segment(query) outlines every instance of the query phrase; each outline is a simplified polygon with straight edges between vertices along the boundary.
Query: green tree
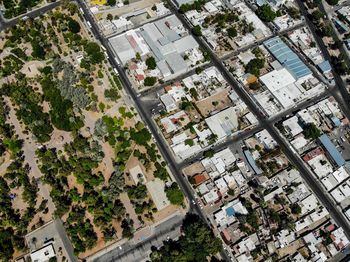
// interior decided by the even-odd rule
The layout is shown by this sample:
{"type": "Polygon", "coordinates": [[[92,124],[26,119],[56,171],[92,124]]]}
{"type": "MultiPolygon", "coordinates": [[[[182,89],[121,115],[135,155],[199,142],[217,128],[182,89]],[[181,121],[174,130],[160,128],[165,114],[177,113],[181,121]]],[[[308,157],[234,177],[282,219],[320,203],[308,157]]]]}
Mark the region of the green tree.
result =
{"type": "Polygon", "coordinates": [[[246,72],[252,74],[256,76],[259,76],[260,74],[260,68],[261,70],[264,66],[265,60],[263,59],[257,58],[255,58],[251,60],[245,65],[245,68],[246,72]]]}
{"type": "Polygon", "coordinates": [[[0,260],[5,261],[10,261],[14,252],[14,249],[12,241],[12,237],[14,232],[10,229],[0,229],[0,260]]]}
{"type": "Polygon", "coordinates": [[[301,211],[301,207],[296,203],[293,203],[290,207],[292,213],[295,214],[300,214],[302,210],[301,211]]]}
{"type": "Polygon", "coordinates": [[[186,139],[184,143],[185,143],[185,145],[193,146],[194,144],[194,143],[193,139],[186,139]]]}
{"type": "Polygon", "coordinates": [[[230,38],[233,38],[237,36],[237,31],[235,27],[231,27],[227,29],[227,33],[230,38]]]}
{"type": "Polygon", "coordinates": [[[216,152],[212,149],[208,149],[210,150],[205,151],[203,155],[204,157],[209,158],[213,157],[215,153],[216,152]]]}
{"type": "Polygon", "coordinates": [[[130,135],[132,140],[134,140],[136,144],[141,145],[142,145],[146,146],[148,142],[149,142],[151,138],[151,134],[146,128],[142,128],[142,129],[138,131],[132,129],[130,135]]]}
{"type": "Polygon", "coordinates": [[[106,18],[108,19],[106,20],[112,21],[113,19],[113,15],[109,13],[109,15],[108,13],[106,18]]]}
{"type": "Polygon", "coordinates": [[[194,26],[192,29],[192,33],[196,36],[202,36],[202,34],[201,27],[198,25],[194,26]]]}
{"type": "Polygon", "coordinates": [[[87,54],[89,57],[90,62],[94,64],[100,63],[103,61],[104,57],[103,51],[102,53],[100,46],[97,43],[93,42],[89,42],[85,45],[84,49],[87,54]]]}
{"type": "Polygon", "coordinates": [[[306,139],[312,139],[312,140],[316,139],[320,136],[321,132],[320,131],[316,126],[314,123],[309,123],[305,125],[303,129],[303,133],[306,139]]]}
{"type": "Polygon", "coordinates": [[[326,0],[326,1],[328,4],[333,6],[338,4],[339,0],[326,0]]]}
{"type": "Polygon", "coordinates": [[[155,166],[154,176],[164,181],[167,181],[168,177],[168,173],[165,167],[164,167],[160,164],[157,162],[156,161],[155,166]]]}
{"type": "Polygon", "coordinates": [[[270,5],[266,4],[264,4],[258,8],[256,12],[259,18],[265,22],[272,22],[277,16],[276,12],[273,11],[270,5]]]}
{"type": "Polygon", "coordinates": [[[156,62],[154,57],[150,56],[152,57],[148,57],[145,62],[146,62],[146,66],[147,64],[148,69],[152,70],[156,68],[157,66],[156,62]]]}
{"type": "Polygon", "coordinates": [[[184,233],[179,239],[178,241],[169,241],[165,242],[163,246],[159,249],[154,249],[150,256],[151,260],[155,262],[168,261],[181,261],[185,262],[196,261],[207,261],[207,257],[217,254],[222,248],[221,241],[215,237],[211,230],[201,220],[197,215],[192,214],[188,214],[184,220],[182,228],[184,233]]]}
{"type": "Polygon", "coordinates": [[[166,188],[165,193],[166,191],[166,195],[169,200],[171,204],[176,205],[182,205],[184,200],[184,196],[181,190],[178,186],[177,183],[174,182],[170,187],[166,188]]]}
{"type": "Polygon", "coordinates": [[[68,22],[68,26],[69,30],[73,33],[79,33],[81,28],[79,23],[75,20],[71,18],[70,18],[68,22]]]}
{"type": "Polygon", "coordinates": [[[156,83],[157,79],[156,77],[146,77],[144,80],[144,85],[147,86],[152,86],[156,83]]]}
{"type": "Polygon", "coordinates": [[[115,6],[116,4],[116,0],[107,0],[107,4],[110,6],[115,6]]]}
{"type": "Polygon", "coordinates": [[[137,52],[135,56],[136,60],[140,61],[141,60],[141,56],[139,52],[137,52]]]}
{"type": "Polygon", "coordinates": [[[45,55],[46,53],[43,47],[36,41],[32,41],[31,43],[32,47],[32,54],[31,54],[34,58],[38,58],[42,60],[46,59],[45,58],[45,55]]]}

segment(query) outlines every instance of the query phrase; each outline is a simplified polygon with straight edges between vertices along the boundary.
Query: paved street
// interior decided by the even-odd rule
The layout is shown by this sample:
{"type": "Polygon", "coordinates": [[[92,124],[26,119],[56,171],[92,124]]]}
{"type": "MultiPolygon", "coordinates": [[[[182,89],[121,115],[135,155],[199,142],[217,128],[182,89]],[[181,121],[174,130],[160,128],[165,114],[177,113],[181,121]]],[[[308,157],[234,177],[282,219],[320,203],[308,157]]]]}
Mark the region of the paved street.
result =
{"type": "MultiPolygon", "coordinates": [[[[343,227],[348,237],[350,237],[350,227],[347,220],[339,209],[335,205],[328,195],[323,190],[318,182],[316,182],[311,171],[307,168],[301,158],[291,150],[288,142],[284,140],[273,125],[274,122],[280,120],[289,113],[309,104],[316,103],[313,100],[302,103],[295,108],[288,110],[283,114],[268,120],[263,111],[242,87],[235,80],[225,67],[220,59],[214,53],[210,51],[212,62],[221,72],[226,80],[234,87],[236,92],[247,105],[250,110],[259,118],[259,128],[267,129],[279,145],[291,162],[300,172],[305,181],[327,209],[335,220],[337,224],[343,227]]],[[[175,162],[169,149],[162,137],[158,132],[157,128],[151,118],[150,112],[144,108],[140,99],[133,88],[124,71],[115,59],[116,55],[110,47],[106,38],[102,36],[93,18],[82,0],[77,1],[83,9],[85,18],[91,23],[92,27],[91,29],[96,38],[106,47],[110,62],[117,69],[123,84],[128,94],[133,100],[140,115],[149,128],[159,146],[161,152],[170,169],[174,175],[178,183],[184,192],[191,205],[191,211],[199,214],[204,221],[206,221],[206,216],[198,206],[192,204],[194,197],[191,187],[181,173],[182,165],[175,162]]],[[[185,26],[188,30],[192,31],[187,21],[177,10],[175,6],[171,3],[169,7],[185,26]]],[[[200,37],[194,36],[203,49],[210,50],[205,41],[200,37]]],[[[223,148],[233,142],[243,138],[243,134],[242,136],[215,147],[215,149],[223,148]]],[[[329,91],[341,101],[342,97],[334,89],[329,91]]],[[[325,93],[316,98],[317,100],[328,95],[325,93]]],[[[229,261],[227,254],[222,252],[222,256],[229,261]]],[[[202,156],[197,156],[189,161],[194,161],[202,156]]],[[[310,21],[305,21],[309,24],[310,21]]]]}
{"type": "Polygon", "coordinates": [[[152,227],[152,233],[151,237],[145,239],[137,243],[132,240],[118,246],[113,249],[108,249],[90,257],[87,260],[87,262],[93,261],[96,262],[129,261],[134,261],[134,262],[143,260],[151,251],[151,246],[160,247],[168,238],[172,239],[176,239],[181,235],[180,228],[184,217],[181,215],[176,215],[154,227],[152,227]]]}
{"type": "Polygon", "coordinates": [[[51,3],[39,8],[33,10],[25,14],[24,14],[12,19],[5,19],[1,13],[0,11],[0,31],[5,30],[15,25],[24,17],[34,18],[43,14],[53,9],[62,3],[60,2],[62,1],[58,0],[55,2],[51,3]]]}
{"type": "Polygon", "coordinates": [[[68,255],[71,262],[79,261],[78,260],[74,253],[74,249],[69,239],[64,227],[61,219],[56,219],[54,223],[55,223],[56,229],[60,237],[60,238],[64,245],[66,251],[68,255]]]}
{"type": "MultiPolygon", "coordinates": [[[[337,100],[342,109],[349,119],[350,113],[350,111],[348,106],[350,103],[350,94],[347,92],[345,84],[340,76],[333,70],[332,71],[336,84],[337,88],[332,93],[332,94],[337,100]]],[[[296,0],[296,4],[297,3],[302,14],[305,18],[307,24],[316,42],[322,53],[322,54],[326,60],[331,61],[331,57],[321,37],[320,37],[316,34],[317,29],[308,16],[308,13],[303,3],[304,2],[300,0],[296,0]]]]}
{"type": "MultiPolygon", "coordinates": [[[[85,19],[90,22],[92,32],[98,41],[100,41],[104,46],[109,57],[109,60],[113,67],[117,69],[119,74],[119,77],[127,93],[132,99],[139,114],[142,119],[146,124],[157,142],[160,151],[164,159],[175,178],[180,187],[189,201],[190,205],[190,211],[197,213],[201,217],[203,221],[207,221],[206,216],[198,206],[198,205],[191,203],[195,202],[194,193],[191,187],[188,182],[182,177],[182,173],[180,168],[177,163],[173,160],[172,155],[166,143],[158,132],[157,127],[153,121],[150,114],[143,108],[140,100],[136,92],[133,88],[124,70],[115,59],[115,55],[107,40],[101,33],[94,19],[90,13],[86,5],[83,0],[77,0],[80,6],[83,10],[85,19]]],[[[229,260],[226,254],[222,254],[222,256],[226,256],[226,260],[229,260]]]]}
{"type": "MultiPolygon", "coordinates": [[[[334,72],[336,87],[331,87],[325,92],[310,100],[301,103],[295,107],[287,110],[271,118],[266,117],[262,108],[256,103],[242,86],[240,86],[223,64],[223,61],[214,53],[210,49],[202,37],[193,36],[202,48],[209,50],[212,59],[210,64],[205,66],[215,65],[220,71],[228,83],[234,87],[236,92],[246,104],[251,112],[255,114],[259,121],[258,126],[228,138],[226,141],[213,147],[214,151],[219,151],[234,143],[250,136],[263,129],[267,129],[271,135],[276,141],[294,166],[299,170],[301,175],[320,201],[327,209],[338,225],[343,227],[348,238],[350,238],[350,227],[348,222],[340,210],[314,177],[312,173],[306,166],[302,159],[291,149],[289,143],[285,140],[274,126],[274,124],[295,111],[313,104],[329,95],[333,95],[341,106],[348,118],[350,118],[350,111],[348,106],[350,102],[350,96],[346,90],[346,87],[340,76],[334,72]]],[[[84,12],[84,18],[91,23],[91,30],[97,40],[103,44],[107,51],[109,60],[113,67],[117,69],[122,83],[128,95],[134,103],[139,115],[146,124],[153,135],[165,160],[179,185],[190,203],[190,211],[198,214],[203,220],[207,222],[206,216],[198,206],[191,202],[195,199],[193,190],[186,179],[182,175],[181,168],[203,157],[201,153],[181,163],[177,163],[174,159],[173,155],[163,138],[158,132],[158,128],[152,119],[152,114],[150,108],[145,106],[141,99],[133,88],[124,70],[115,58],[116,55],[108,43],[108,41],[101,33],[95,21],[83,0],[76,0],[84,12]]],[[[151,246],[159,246],[167,237],[174,238],[178,237],[180,233],[179,228],[182,220],[176,217],[154,228],[154,234],[149,238],[137,244],[133,244],[129,242],[123,244],[121,248],[116,248],[107,253],[102,256],[90,261],[138,261],[144,258],[144,254],[149,251],[151,246]]],[[[316,40],[325,58],[330,61],[330,56],[321,38],[317,36],[315,27],[307,17],[306,12],[301,0],[296,0],[299,5],[308,25],[316,40]]],[[[42,14],[59,5],[58,1],[28,13],[27,16],[33,18],[42,14]]],[[[22,18],[18,18],[6,21],[0,16],[0,31],[15,25],[22,18]]],[[[171,2],[169,7],[190,32],[191,30],[189,23],[178,11],[171,2]]],[[[226,253],[222,251],[221,256],[228,261],[229,259],[226,253]]],[[[154,90],[142,92],[143,96],[154,92],[154,90]]],[[[225,59],[237,54],[237,51],[224,57],[225,59]]],[[[246,49],[251,48],[261,43],[259,41],[246,49]]],[[[69,241],[68,238],[63,241],[69,241]]],[[[164,86],[160,86],[158,90],[164,86]]]]}

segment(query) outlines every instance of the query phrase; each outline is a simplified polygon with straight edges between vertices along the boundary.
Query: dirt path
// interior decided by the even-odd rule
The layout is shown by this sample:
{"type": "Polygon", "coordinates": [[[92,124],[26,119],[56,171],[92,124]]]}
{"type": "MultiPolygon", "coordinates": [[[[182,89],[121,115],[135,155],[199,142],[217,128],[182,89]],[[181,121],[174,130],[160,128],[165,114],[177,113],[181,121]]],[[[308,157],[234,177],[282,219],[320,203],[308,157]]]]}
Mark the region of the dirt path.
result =
{"type": "Polygon", "coordinates": [[[119,197],[125,208],[127,213],[129,214],[131,219],[134,221],[134,229],[136,230],[141,227],[141,224],[133,207],[132,203],[131,203],[129,198],[127,194],[128,193],[121,193],[119,197]]]}
{"type": "MultiPolygon", "coordinates": [[[[19,139],[23,139],[24,141],[22,151],[23,149],[25,160],[24,158],[24,163],[28,163],[30,167],[30,178],[34,177],[35,179],[40,180],[42,174],[36,162],[36,158],[35,151],[38,147],[38,143],[34,142],[31,136],[28,136],[23,133],[23,129],[15,113],[15,111],[10,102],[9,98],[5,97],[5,102],[10,108],[8,118],[8,122],[13,125],[15,130],[18,135],[19,139]]],[[[55,207],[50,196],[49,191],[45,185],[38,180],[38,184],[39,190],[38,195],[42,196],[43,198],[48,200],[47,206],[50,214],[53,214],[55,207]]]]}

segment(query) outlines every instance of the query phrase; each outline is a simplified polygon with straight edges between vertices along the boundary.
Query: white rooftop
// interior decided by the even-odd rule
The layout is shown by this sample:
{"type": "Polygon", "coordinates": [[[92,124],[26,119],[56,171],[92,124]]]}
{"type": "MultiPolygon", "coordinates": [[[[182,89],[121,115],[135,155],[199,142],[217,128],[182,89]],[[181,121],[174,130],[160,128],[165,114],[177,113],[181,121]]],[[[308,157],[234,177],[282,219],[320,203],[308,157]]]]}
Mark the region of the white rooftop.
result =
{"type": "Polygon", "coordinates": [[[37,250],[32,252],[30,255],[32,261],[35,262],[45,262],[49,260],[51,258],[56,256],[55,250],[54,249],[52,243],[49,244],[37,250]]]}
{"type": "Polygon", "coordinates": [[[293,137],[303,132],[303,130],[301,126],[300,126],[298,122],[298,118],[295,116],[294,116],[282,122],[284,127],[293,137]]]}
{"type": "Polygon", "coordinates": [[[230,135],[237,130],[238,126],[238,121],[237,114],[234,108],[230,107],[210,117],[209,117],[205,120],[210,129],[213,133],[217,135],[217,137],[219,140],[225,137],[230,135]]]}
{"type": "Polygon", "coordinates": [[[300,202],[301,210],[301,214],[303,215],[312,211],[319,205],[317,199],[314,194],[311,194],[311,195],[304,199],[300,202]]]}

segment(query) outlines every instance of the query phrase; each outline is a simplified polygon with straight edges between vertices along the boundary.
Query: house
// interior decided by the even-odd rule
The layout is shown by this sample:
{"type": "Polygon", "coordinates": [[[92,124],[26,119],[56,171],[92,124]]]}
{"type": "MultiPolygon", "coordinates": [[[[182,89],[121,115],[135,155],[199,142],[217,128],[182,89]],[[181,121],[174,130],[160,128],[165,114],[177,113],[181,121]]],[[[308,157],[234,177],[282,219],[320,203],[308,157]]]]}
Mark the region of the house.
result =
{"type": "Polygon", "coordinates": [[[161,96],[160,95],[160,100],[161,100],[165,107],[167,112],[169,112],[173,111],[177,109],[177,106],[175,101],[171,95],[169,94],[165,94],[161,96]]]}
{"type": "Polygon", "coordinates": [[[56,256],[56,252],[55,251],[52,243],[50,242],[44,246],[30,253],[31,261],[36,262],[45,262],[52,258],[56,256]]]}

